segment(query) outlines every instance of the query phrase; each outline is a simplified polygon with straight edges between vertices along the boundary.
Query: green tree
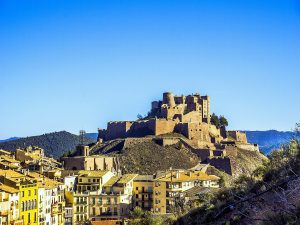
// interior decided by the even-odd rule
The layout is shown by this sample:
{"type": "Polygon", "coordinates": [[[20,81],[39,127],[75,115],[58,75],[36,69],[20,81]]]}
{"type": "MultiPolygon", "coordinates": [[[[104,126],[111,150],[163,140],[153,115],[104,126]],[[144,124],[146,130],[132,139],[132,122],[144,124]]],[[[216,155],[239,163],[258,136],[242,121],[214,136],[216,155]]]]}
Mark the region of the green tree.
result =
{"type": "Polygon", "coordinates": [[[138,120],[142,120],[144,117],[140,114],[138,114],[137,117],[138,120]]]}
{"type": "Polygon", "coordinates": [[[228,125],[228,121],[222,114],[219,118],[219,121],[220,127],[227,127],[228,125]]]}
{"type": "Polygon", "coordinates": [[[217,127],[218,129],[220,127],[220,123],[219,118],[214,112],[211,116],[211,123],[217,127]]]}

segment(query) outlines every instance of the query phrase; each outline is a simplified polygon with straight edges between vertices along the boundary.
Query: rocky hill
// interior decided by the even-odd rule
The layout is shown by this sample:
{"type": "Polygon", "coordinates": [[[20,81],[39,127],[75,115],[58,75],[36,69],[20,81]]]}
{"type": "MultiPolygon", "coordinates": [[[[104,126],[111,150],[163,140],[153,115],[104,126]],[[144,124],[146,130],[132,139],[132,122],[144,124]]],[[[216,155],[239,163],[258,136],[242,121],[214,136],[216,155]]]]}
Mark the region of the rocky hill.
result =
{"type": "Polygon", "coordinates": [[[128,138],[126,139],[119,139],[111,141],[100,147],[94,149],[94,152],[99,154],[116,155],[119,157],[123,172],[126,173],[152,174],[160,170],[165,170],[171,168],[181,168],[188,169],[196,165],[199,161],[197,155],[191,152],[191,150],[183,146],[178,144],[164,147],[156,143],[150,138],[128,138]]]}
{"type": "MultiPolygon", "coordinates": [[[[80,136],[64,131],[49,133],[37,136],[33,136],[24,138],[21,138],[14,140],[2,142],[0,144],[0,149],[8,150],[9,151],[13,151],[18,148],[23,148],[29,146],[36,146],[40,147],[44,149],[47,156],[51,156],[55,158],[58,158],[64,154],[70,151],[74,151],[76,147],[80,142],[80,136]]],[[[93,141],[85,137],[85,143],[90,143],[93,141]]]]}
{"type": "MultiPolygon", "coordinates": [[[[181,142],[168,146],[163,146],[157,143],[153,137],[146,138],[134,138],[118,139],[94,146],[92,149],[93,154],[99,154],[114,155],[119,157],[123,172],[126,173],[152,174],[159,170],[165,170],[171,168],[181,168],[188,169],[193,167],[200,162],[200,158],[193,149],[181,142]]],[[[239,148],[237,157],[230,156],[231,166],[233,174],[232,179],[242,174],[249,174],[260,165],[267,158],[259,152],[240,149],[239,148]]],[[[176,138],[184,138],[182,135],[176,138]]]]}

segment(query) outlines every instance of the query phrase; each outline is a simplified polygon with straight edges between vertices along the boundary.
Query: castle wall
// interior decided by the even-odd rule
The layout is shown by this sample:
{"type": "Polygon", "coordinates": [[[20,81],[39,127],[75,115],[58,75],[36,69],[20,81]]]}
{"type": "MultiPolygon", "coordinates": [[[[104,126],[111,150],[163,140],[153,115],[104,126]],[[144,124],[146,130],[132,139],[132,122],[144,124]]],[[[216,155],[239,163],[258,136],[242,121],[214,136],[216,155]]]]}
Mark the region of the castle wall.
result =
{"type": "Polygon", "coordinates": [[[202,115],[201,111],[193,111],[191,112],[190,112],[182,116],[182,120],[180,121],[187,123],[192,121],[195,122],[202,122],[202,115]]]}
{"type": "Polygon", "coordinates": [[[237,147],[243,149],[250,151],[255,151],[259,152],[259,146],[256,144],[237,144],[237,147]]]}
{"type": "Polygon", "coordinates": [[[181,119],[182,115],[184,114],[185,108],[186,107],[183,103],[182,105],[177,105],[173,107],[170,107],[166,105],[163,105],[161,109],[161,115],[159,115],[163,118],[170,120],[175,119],[175,115],[177,115],[177,117],[181,119]]]}
{"type": "Polygon", "coordinates": [[[154,135],[155,133],[155,119],[151,119],[153,120],[147,120],[135,121],[130,128],[127,133],[127,137],[143,137],[149,135],[154,135]]]}
{"type": "Polygon", "coordinates": [[[155,120],[155,135],[158,135],[170,133],[174,132],[175,127],[177,123],[176,121],[169,121],[161,119],[157,120],[155,120]]]}
{"type": "Polygon", "coordinates": [[[211,158],[206,160],[205,162],[224,172],[225,172],[230,175],[232,175],[232,171],[231,162],[230,158],[226,157],[222,158],[224,157],[221,157],[217,158],[211,158]]]}
{"type": "Polygon", "coordinates": [[[245,144],[248,143],[247,140],[246,133],[245,133],[238,131],[228,131],[228,136],[229,136],[235,140],[235,141],[240,142],[245,144]]]}
{"type": "Polygon", "coordinates": [[[120,122],[109,122],[107,126],[107,129],[105,133],[105,140],[110,140],[120,138],[125,138],[127,137],[127,133],[128,131],[131,127],[133,122],[126,121],[122,121],[120,122]]]}
{"type": "Polygon", "coordinates": [[[166,137],[162,138],[158,138],[154,139],[155,143],[156,143],[160,145],[166,147],[164,146],[168,146],[176,144],[180,142],[180,139],[178,138],[169,138],[166,137]]]}

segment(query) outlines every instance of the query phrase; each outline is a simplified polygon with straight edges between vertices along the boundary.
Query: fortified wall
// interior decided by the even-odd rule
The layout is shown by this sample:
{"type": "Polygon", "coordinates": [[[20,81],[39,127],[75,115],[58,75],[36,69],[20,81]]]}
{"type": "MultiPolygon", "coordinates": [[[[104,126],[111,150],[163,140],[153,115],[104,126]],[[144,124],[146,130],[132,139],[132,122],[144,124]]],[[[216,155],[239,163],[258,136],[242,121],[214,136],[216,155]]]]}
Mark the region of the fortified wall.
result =
{"type": "MultiPolygon", "coordinates": [[[[162,100],[152,102],[151,110],[148,116],[142,120],[132,121],[123,121],[109,122],[106,129],[98,129],[98,142],[107,141],[118,139],[126,139],[124,142],[126,146],[136,142],[135,138],[144,137],[148,136],[155,139],[156,143],[163,146],[172,145],[180,142],[192,150],[199,158],[200,162],[204,163],[208,163],[229,174],[232,174],[230,156],[237,157],[239,148],[245,149],[253,151],[258,151],[258,146],[249,144],[245,133],[238,131],[230,131],[226,132],[225,126],[220,129],[211,123],[210,104],[210,97],[198,94],[194,94],[186,96],[174,96],[170,91],[163,94],[162,100]],[[185,138],[175,138],[169,135],[163,134],[176,133],[182,134],[185,138]]],[[[88,155],[84,150],[81,155],[88,155]]],[[[85,164],[93,164],[91,163],[85,162],[85,164]]]]}
{"type": "Polygon", "coordinates": [[[109,122],[106,129],[98,129],[98,140],[102,140],[106,141],[120,138],[135,137],[144,137],[148,135],[154,135],[156,136],[175,132],[183,135],[190,140],[193,145],[200,146],[204,143],[219,143],[223,138],[221,135],[220,130],[210,123],[210,100],[209,96],[201,96],[197,94],[185,96],[175,96],[169,92],[163,94],[163,101],[156,101],[152,102],[151,114],[156,113],[152,117],[144,120],[109,122]]]}

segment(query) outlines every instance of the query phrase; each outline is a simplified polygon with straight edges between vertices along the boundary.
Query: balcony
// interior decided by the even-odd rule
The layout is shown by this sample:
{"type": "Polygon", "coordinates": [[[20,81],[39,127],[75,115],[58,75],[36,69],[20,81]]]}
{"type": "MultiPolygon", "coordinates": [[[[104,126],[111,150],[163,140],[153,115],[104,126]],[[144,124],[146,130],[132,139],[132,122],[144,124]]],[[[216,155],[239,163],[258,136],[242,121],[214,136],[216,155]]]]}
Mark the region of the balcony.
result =
{"type": "Polygon", "coordinates": [[[81,205],[87,205],[87,201],[77,201],[76,204],[81,205]]]}

